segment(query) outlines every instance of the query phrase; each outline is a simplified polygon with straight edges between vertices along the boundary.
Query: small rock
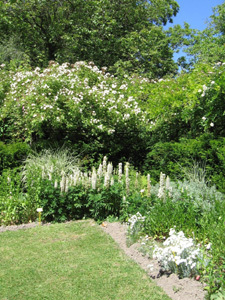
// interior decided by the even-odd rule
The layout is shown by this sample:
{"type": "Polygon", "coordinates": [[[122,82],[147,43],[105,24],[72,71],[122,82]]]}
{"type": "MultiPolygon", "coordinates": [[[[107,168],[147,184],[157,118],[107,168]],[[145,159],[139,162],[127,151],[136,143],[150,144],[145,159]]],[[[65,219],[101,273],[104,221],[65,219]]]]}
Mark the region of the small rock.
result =
{"type": "Polygon", "coordinates": [[[200,275],[197,275],[195,279],[198,281],[200,280],[200,275]]]}

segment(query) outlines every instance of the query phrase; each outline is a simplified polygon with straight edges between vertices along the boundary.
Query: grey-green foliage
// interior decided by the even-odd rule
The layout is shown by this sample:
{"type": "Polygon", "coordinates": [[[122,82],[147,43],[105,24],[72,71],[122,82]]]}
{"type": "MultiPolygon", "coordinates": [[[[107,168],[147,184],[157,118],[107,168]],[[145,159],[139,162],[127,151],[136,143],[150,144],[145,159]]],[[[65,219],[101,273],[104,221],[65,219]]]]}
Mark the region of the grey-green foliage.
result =
{"type": "MultiPolygon", "coordinates": [[[[222,202],[225,198],[223,194],[217,190],[215,186],[210,186],[203,177],[191,177],[193,178],[186,179],[182,181],[172,181],[169,183],[169,187],[165,187],[164,191],[166,196],[161,200],[166,199],[166,197],[170,197],[174,201],[182,201],[184,200],[193,203],[194,207],[199,210],[203,212],[208,212],[214,208],[216,202],[222,202]]],[[[158,196],[159,192],[160,185],[156,184],[155,186],[152,186],[151,191],[152,195],[158,196]]],[[[202,171],[199,171],[200,176],[202,171]]]]}
{"type": "Polygon", "coordinates": [[[200,208],[204,211],[210,211],[210,209],[214,207],[216,201],[220,201],[224,200],[224,195],[218,191],[214,185],[210,185],[210,182],[207,181],[206,172],[206,164],[203,162],[194,161],[191,167],[181,169],[185,175],[185,180],[177,182],[175,190],[178,193],[173,195],[174,199],[178,199],[180,197],[179,193],[181,192],[186,194],[190,200],[194,203],[195,206],[200,208]]]}
{"type": "Polygon", "coordinates": [[[215,201],[220,201],[224,200],[224,195],[221,193],[217,191],[215,186],[213,186],[209,187],[204,181],[183,180],[185,181],[177,181],[179,182],[173,184],[173,197],[174,201],[178,201],[181,200],[184,195],[185,194],[191,202],[193,202],[195,206],[199,208],[204,211],[210,211],[210,209],[214,207],[215,203],[215,201]]]}

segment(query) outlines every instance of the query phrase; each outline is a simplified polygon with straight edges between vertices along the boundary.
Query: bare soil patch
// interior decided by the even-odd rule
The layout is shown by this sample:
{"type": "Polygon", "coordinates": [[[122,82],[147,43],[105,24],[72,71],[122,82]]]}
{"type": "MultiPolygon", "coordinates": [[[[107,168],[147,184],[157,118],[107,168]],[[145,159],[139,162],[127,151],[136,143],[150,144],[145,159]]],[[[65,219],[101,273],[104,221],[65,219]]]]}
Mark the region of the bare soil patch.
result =
{"type": "MultiPolygon", "coordinates": [[[[21,229],[26,229],[33,228],[40,225],[39,224],[38,222],[33,222],[31,223],[30,223],[18,225],[1,226],[0,227],[0,234],[1,232],[10,231],[15,231],[21,229]]],[[[47,226],[51,225],[51,223],[47,223],[45,224],[41,224],[41,226],[47,226]]]]}

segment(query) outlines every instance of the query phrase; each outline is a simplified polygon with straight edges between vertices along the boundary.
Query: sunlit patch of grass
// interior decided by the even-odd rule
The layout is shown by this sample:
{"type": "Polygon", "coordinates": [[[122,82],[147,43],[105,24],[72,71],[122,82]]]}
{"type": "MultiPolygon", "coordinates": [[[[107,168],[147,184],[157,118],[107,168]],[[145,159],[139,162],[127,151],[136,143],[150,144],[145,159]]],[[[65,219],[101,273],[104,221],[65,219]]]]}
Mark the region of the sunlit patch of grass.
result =
{"type": "Polygon", "coordinates": [[[81,222],[71,222],[63,224],[56,224],[48,226],[40,226],[35,228],[13,232],[5,232],[0,234],[0,299],[52,299],[79,299],[142,299],[165,300],[170,298],[147,277],[144,271],[140,269],[138,265],[125,256],[114,242],[111,237],[105,234],[98,225],[90,221],[85,221],[81,222]]]}

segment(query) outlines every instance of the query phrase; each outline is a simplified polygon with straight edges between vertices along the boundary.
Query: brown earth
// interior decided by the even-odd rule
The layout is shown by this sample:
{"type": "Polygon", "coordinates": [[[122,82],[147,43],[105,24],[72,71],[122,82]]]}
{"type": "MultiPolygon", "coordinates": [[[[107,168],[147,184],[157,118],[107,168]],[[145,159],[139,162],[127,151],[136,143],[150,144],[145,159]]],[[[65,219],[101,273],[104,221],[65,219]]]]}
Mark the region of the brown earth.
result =
{"type": "Polygon", "coordinates": [[[112,223],[104,222],[101,226],[105,232],[111,236],[118,244],[121,249],[132,259],[139,264],[156,283],[158,285],[162,288],[171,299],[176,300],[203,300],[206,294],[206,292],[202,289],[204,288],[201,282],[189,278],[179,279],[177,275],[173,274],[169,275],[162,275],[160,272],[160,266],[157,261],[149,258],[143,255],[138,249],[141,245],[137,243],[129,247],[127,245],[127,239],[126,235],[127,227],[119,222],[112,223]],[[150,266],[153,266],[153,271],[151,270],[150,266]]]}

